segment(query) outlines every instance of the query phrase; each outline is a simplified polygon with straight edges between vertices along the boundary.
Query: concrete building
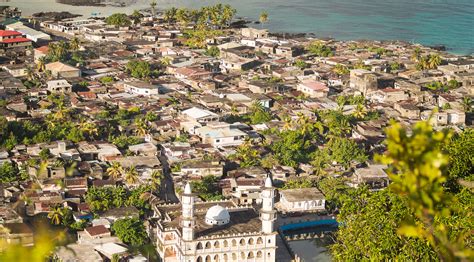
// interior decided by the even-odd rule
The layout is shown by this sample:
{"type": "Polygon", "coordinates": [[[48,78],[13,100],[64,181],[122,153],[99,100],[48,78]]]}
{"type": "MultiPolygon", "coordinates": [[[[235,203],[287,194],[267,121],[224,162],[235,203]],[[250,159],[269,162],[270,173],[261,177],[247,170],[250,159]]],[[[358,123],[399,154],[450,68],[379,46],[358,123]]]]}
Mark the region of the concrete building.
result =
{"type": "Polygon", "coordinates": [[[81,70],[72,66],[62,63],[58,61],[59,62],[54,62],[52,63],[46,64],[46,70],[50,70],[53,77],[72,78],[81,77],[81,70]]]}
{"type": "Polygon", "coordinates": [[[310,212],[321,211],[325,210],[325,198],[323,194],[316,188],[302,188],[300,189],[293,189],[283,190],[279,191],[280,195],[280,201],[277,207],[280,211],[285,212],[310,212]]]}
{"type": "Polygon", "coordinates": [[[271,181],[268,177],[262,190],[262,208],[259,213],[254,208],[235,206],[231,201],[211,202],[195,202],[195,196],[192,192],[190,184],[186,185],[182,199],[181,204],[154,206],[155,214],[158,219],[156,227],[157,245],[158,252],[165,262],[174,261],[196,262],[235,261],[276,261],[276,232],[274,228],[274,222],[276,218],[276,212],[274,208],[274,200],[275,192],[271,181]]]}

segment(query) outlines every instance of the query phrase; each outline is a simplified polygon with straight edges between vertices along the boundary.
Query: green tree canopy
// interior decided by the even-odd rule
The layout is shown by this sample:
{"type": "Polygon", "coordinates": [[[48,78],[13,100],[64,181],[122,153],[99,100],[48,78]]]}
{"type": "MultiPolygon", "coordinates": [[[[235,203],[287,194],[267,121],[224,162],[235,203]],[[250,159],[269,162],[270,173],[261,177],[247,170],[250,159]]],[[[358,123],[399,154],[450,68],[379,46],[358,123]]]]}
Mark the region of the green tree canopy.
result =
{"type": "Polygon", "coordinates": [[[322,57],[328,57],[333,55],[333,52],[331,48],[320,41],[313,41],[307,48],[308,51],[313,55],[319,56],[322,57]]]}
{"type": "Polygon", "coordinates": [[[132,76],[136,78],[143,79],[148,78],[151,74],[152,73],[151,68],[149,63],[145,61],[136,60],[132,60],[127,63],[126,68],[127,70],[131,75],[132,76]]]}
{"type": "Polygon", "coordinates": [[[203,199],[207,201],[218,200],[224,199],[221,193],[221,191],[218,185],[219,180],[220,179],[216,177],[211,175],[203,178],[202,180],[198,181],[192,181],[191,183],[194,194],[195,193],[201,197],[203,199]]]}
{"type": "Polygon", "coordinates": [[[120,26],[120,27],[125,26],[129,26],[133,23],[132,22],[126,14],[122,13],[116,13],[106,18],[105,22],[109,25],[120,26]]]}
{"type": "Polygon", "coordinates": [[[122,241],[127,244],[134,246],[139,246],[145,244],[148,240],[148,238],[145,227],[142,221],[137,218],[127,218],[123,219],[120,219],[114,222],[112,226],[112,230],[117,237],[122,241]]]}

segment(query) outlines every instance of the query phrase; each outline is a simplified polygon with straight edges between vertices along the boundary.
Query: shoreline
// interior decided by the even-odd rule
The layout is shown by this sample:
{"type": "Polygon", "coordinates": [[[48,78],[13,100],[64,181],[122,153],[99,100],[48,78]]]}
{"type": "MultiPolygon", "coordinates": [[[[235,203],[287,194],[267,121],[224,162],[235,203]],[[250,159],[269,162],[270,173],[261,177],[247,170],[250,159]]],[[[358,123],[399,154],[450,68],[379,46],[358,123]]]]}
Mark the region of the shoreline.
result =
{"type": "MultiPolygon", "coordinates": [[[[440,51],[459,56],[474,56],[474,51],[470,52],[464,48],[458,48],[454,47],[448,43],[437,42],[433,43],[415,42],[400,38],[350,38],[342,36],[337,36],[337,33],[325,34],[320,35],[314,32],[308,32],[298,27],[293,28],[292,31],[274,30],[270,28],[275,26],[268,26],[268,25],[264,28],[268,29],[271,35],[281,36],[285,35],[288,38],[293,38],[293,36],[308,37],[314,37],[320,39],[330,38],[336,41],[354,41],[358,42],[363,41],[386,42],[400,42],[412,44],[417,44],[434,49],[435,50],[440,51]]],[[[126,8],[130,8],[133,4],[122,6],[115,5],[107,3],[101,4],[83,4],[61,3],[59,4],[66,6],[81,7],[118,8],[123,10],[116,12],[122,12],[128,14],[132,13],[126,8]]],[[[252,19],[244,19],[250,17],[246,16],[240,16],[245,20],[249,20],[251,21],[245,24],[249,27],[253,27],[258,28],[259,22],[252,19]]],[[[106,16],[92,16],[91,13],[87,14],[83,13],[84,14],[77,14],[84,18],[95,18],[108,17],[106,16]]],[[[143,8],[137,7],[141,10],[149,10],[149,8],[143,8]]],[[[162,12],[168,8],[163,9],[158,9],[158,12],[162,12]]],[[[50,12],[44,11],[42,13],[48,13],[50,12]]],[[[100,9],[97,13],[101,14],[100,9]]],[[[73,10],[70,11],[75,15],[73,10]]],[[[74,19],[80,16],[78,16],[71,19],[74,19]]],[[[62,11],[56,11],[59,13],[62,11]]]]}

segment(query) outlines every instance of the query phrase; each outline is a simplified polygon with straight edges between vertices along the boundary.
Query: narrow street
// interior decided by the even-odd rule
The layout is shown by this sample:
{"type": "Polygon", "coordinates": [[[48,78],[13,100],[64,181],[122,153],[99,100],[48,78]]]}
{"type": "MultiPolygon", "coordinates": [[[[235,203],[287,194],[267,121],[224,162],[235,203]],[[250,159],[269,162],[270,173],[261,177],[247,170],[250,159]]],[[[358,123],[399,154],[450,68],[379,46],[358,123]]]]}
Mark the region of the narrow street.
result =
{"type": "Polygon", "coordinates": [[[174,186],[168,162],[166,156],[161,155],[160,154],[159,159],[162,165],[163,169],[164,180],[161,186],[160,197],[162,200],[168,203],[178,203],[179,201],[175,193],[174,186]]]}

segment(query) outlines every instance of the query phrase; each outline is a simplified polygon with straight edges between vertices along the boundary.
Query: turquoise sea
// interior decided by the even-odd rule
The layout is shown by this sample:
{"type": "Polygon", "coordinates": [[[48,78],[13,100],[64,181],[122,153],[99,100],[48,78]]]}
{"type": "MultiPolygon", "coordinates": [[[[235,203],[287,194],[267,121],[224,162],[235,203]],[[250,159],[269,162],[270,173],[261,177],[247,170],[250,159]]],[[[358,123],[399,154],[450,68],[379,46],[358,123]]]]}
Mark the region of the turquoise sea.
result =
{"type": "MultiPolygon", "coordinates": [[[[356,39],[373,39],[378,40],[397,39],[429,45],[443,44],[447,46],[450,52],[458,54],[474,54],[474,0],[289,0],[224,0],[220,1],[212,0],[158,0],[158,8],[166,8],[171,6],[186,7],[198,7],[204,5],[214,4],[218,2],[229,3],[238,9],[238,15],[256,20],[261,11],[266,10],[269,14],[269,22],[264,26],[275,32],[295,32],[313,33],[317,36],[332,37],[343,40],[356,39]]],[[[117,7],[81,7],[59,4],[54,0],[0,0],[0,4],[7,1],[9,5],[20,7],[26,15],[40,11],[68,11],[89,16],[93,12],[99,12],[103,15],[108,15],[114,12],[126,12],[147,7],[150,0],[118,0],[132,2],[130,6],[121,8],[117,7]]]]}

